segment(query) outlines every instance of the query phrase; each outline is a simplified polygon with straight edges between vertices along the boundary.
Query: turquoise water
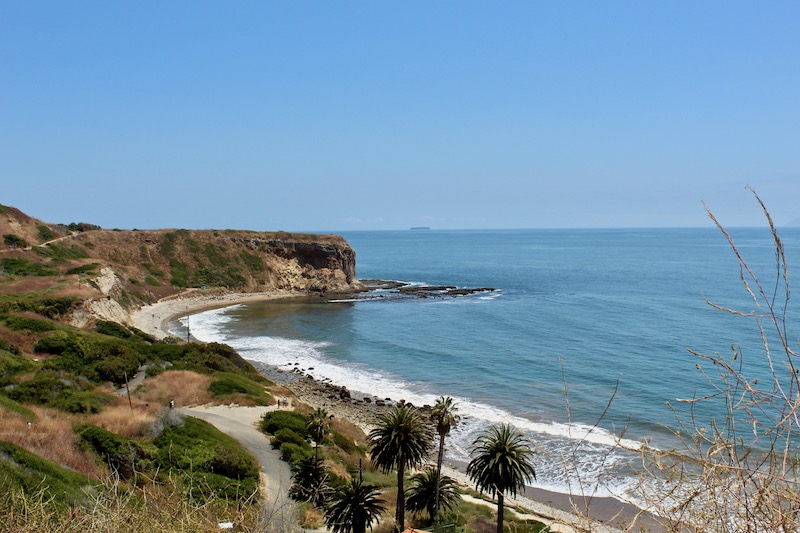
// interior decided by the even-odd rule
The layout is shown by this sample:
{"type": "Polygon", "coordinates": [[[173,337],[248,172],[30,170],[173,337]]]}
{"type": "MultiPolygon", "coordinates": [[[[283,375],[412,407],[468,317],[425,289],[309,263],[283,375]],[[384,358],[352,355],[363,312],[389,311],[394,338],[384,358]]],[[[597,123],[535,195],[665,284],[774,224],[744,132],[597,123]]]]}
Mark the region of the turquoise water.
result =
{"type": "MultiPolygon", "coordinates": [[[[755,308],[743,290],[735,257],[721,233],[714,229],[645,229],[637,230],[545,230],[356,232],[343,234],[357,253],[358,277],[466,287],[495,287],[497,292],[447,299],[378,300],[313,304],[256,302],[192,316],[192,331],[199,339],[230,343],[247,358],[286,368],[294,362],[318,379],[328,378],[362,395],[403,399],[422,405],[444,394],[456,398],[466,419],[449,440],[448,456],[466,461],[470,442],[489,422],[510,421],[532,438],[537,448],[537,487],[576,492],[576,479],[567,475],[574,459],[586,482],[600,485],[599,494],[622,495],[632,487],[638,453],[614,447],[614,434],[627,427],[623,444],[633,450],[644,437],[659,447],[675,445],[668,428],[675,426],[674,415],[664,404],[708,391],[687,348],[705,352],[726,352],[734,342],[742,345],[748,365],[764,352],[752,319],[730,316],[711,308],[704,299],[749,311],[755,308]],[[597,421],[617,386],[616,396],[599,428],[585,434],[597,421]],[[566,410],[565,381],[569,391],[570,414],[566,410]]],[[[746,258],[771,288],[774,281],[774,251],[768,231],[742,228],[732,233],[746,258]]],[[[790,262],[800,247],[800,230],[781,232],[790,262]]],[[[699,410],[701,420],[725,416],[717,404],[699,410]]]]}

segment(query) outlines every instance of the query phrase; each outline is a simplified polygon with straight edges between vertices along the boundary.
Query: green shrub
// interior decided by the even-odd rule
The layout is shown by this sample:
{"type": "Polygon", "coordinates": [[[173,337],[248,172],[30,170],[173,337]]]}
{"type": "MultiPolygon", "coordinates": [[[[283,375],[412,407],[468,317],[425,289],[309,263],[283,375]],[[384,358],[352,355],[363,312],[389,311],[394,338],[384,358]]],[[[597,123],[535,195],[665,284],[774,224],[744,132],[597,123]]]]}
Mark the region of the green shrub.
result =
{"type": "Polygon", "coordinates": [[[154,277],[150,275],[146,275],[144,279],[145,283],[149,284],[148,285],[156,287],[161,285],[159,281],[154,277]]]}
{"type": "Polygon", "coordinates": [[[140,366],[138,358],[129,356],[112,356],[97,361],[91,368],[94,372],[99,380],[111,382],[115,384],[123,384],[127,378],[132,378],[137,372],[138,367],[140,366]]]}
{"type": "Polygon", "coordinates": [[[20,403],[27,404],[45,405],[63,398],[79,390],[78,384],[74,381],[61,377],[57,372],[45,370],[36,373],[32,379],[18,384],[9,389],[5,390],[5,394],[11,399],[20,403]]]}
{"type": "Polygon", "coordinates": [[[37,228],[39,238],[43,241],[49,241],[55,239],[57,235],[52,229],[45,225],[38,225],[37,228]]]}
{"type": "Polygon", "coordinates": [[[14,355],[21,355],[21,351],[19,347],[8,341],[6,339],[0,338],[0,350],[6,351],[14,355]]]}
{"type": "Polygon", "coordinates": [[[259,273],[265,271],[265,266],[263,260],[260,256],[243,251],[240,255],[243,262],[248,269],[252,273],[259,273]]]}
{"type": "Polygon", "coordinates": [[[59,274],[58,270],[51,266],[29,261],[29,260],[21,258],[3,258],[0,262],[0,269],[8,275],[21,276],[55,276],[59,274]]]}
{"type": "Polygon", "coordinates": [[[204,472],[195,472],[191,476],[187,476],[187,492],[193,499],[202,501],[215,498],[220,500],[231,501],[241,501],[249,499],[258,493],[258,482],[252,478],[247,478],[240,480],[235,480],[229,477],[212,473],[204,472]]]}
{"type": "Polygon", "coordinates": [[[13,294],[0,295],[0,313],[17,312],[33,312],[52,319],[62,316],[80,304],[81,300],[76,297],[43,297],[37,293],[17,293],[13,294]]]}
{"type": "Polygon", "coordinates": [[[67,275],[93,275],[97,274],[97,270],[101,265],[98,263],[92,263],[88,264],[79,266],[69,269],[64,273],[67,275]]]}
{"type": "Polygon", "coordinates": [[[97,225],[82,222],[76,223],[73,222],[67,225],[67,227],[70,230],[76,232],[83,232],[102,229],[97,225]]]}
{"type": "Polygon", "coordinates": [[[313,455],[313,453],[310,447],[306,448],[289,442],[284,442],[279,449],[281,453],[281,459],[287,462],[293,467],[301,461],[313,455]]]}
{"type": "Polygon", "coordinates": [[[94,391],[76,391],[68,394],[64,394],[47,404],[51,407],[73,414],[93,414],[101,412],[106,407],[116,403],[116,398],[111,395],[94,391]]]}
{"type": "Polygon", "coordinates": [[[188,266],[184,263],[174,258],[170,260],[171,276],[171,284],[177,287],[186,288],[190,286],[189,281],[189,273],[188,266]]]}
{"type": "Polygon", "coordinates": [[[9,411],[18,415],[31,422],[34,422],[37,418],[35,413],[29,409],[23,406],[19,403],[5,396],[0,395],[0,407],[4,408],[9,411]]]}
{"type": "Polygon", "coordinates": [[[272,403],[271,395],[267,393],[262,385],[240,375],[226,373],[218,375],[221,377],[214,381],[209,385],[209,392],[216,396],[223,396],[235,394],[240,394],[259,405],[268,405],[272,403]]]}
{"type": "Polygon", "coordinates": [[[10,443],[0,441],[0,493],[7,494],[14,490],[21,490],[27,494],[33,494],[42,489],[47,497],[48,504],[54,505],[58,508],[65,509],[79,505],[87,500],[87,494],[92,486],[85,475],[78,474],[57,465],[10,443]]]}
{"type": "Polygon", "coordinates": [[[83,259],[89,257],[88,253],[84,248],[79,245],[75,244],[67,246],[62,246],[55,244],[48,244],[43,246],[39,246],[34,248],[37,254],[48,257],[54,260],[72,260],[83,259]]]}
{"type": "Polygon", "coordinates": [[[245,499],[253,495],[257,488],[259,468],[255,460],[237,441],[222,433],[206,422],[192,417],[186,417],[182,426],[168,425],[163,428],[163,433],[152,442],[159,448],[156,457],[157,465],[165,471],[182,472],[193,496],[225,496],[231,498],[245,499]]]}
{"type": "Polygon", "coordinates": [[[88,424],[84,424],[76,428],[76,432],[84,444],[91,450],[107,465],[125,479],[131,478],[135,473],[151,470],[153,466],[153,460],[157,452],[154,446],[123,437],[99,427],[88,424]]]}
{"type": "MultiPolygon", "coordinates": [[[[19,353],[18,348],[16,353],[6,350],[0,349],[0,387],[11,383],[11,378],[18,374],[31,370],[36,367],[36,363],[27,358],[19,353]]],[[[10,345],[14,348],[17,347],[10,345]]]]}
{"type": "Polygon", "coordinates": [[[110,336],[126,339],[132,336],[132,332],[117,322],[101,320],[96,323],[95,330],[99,333],[110,336]]]}
{"type": "Polygon", "coordinates": [[[52,322],[40,319],[11,315],[7,315],[3,319],[9,329],[36,332],[46,332],[55,330],[56,326],[52,322]]]}
{"type": "Polygon", "coordinates": [[[291,429],[287,428],[283,428],[276,431],[270,440],[273,447],[279,449],[283,443],[292,443],[304,449],[310,449],[311,447],[309,443],[301,436],[291,429]]]}
{"type": "Polygon", "coordinates": [[[3,237],[4,244],[9,247],[13,247],[24,248],[28,246],[28,242],[23,238],[13,234],[4,234],[3,237]]]}
{"type": "Polygon", "coordinates": [[[34,353],[44,353],[54,355],[75,355],[84,358],[87,350],[83,338],[72,331],[60,330],[40,339],[34,346],[34,353]]]}
{"type": "Polygon", "coordinates": [[[259,470],[258,465],[251,455],[247,453],[242,453],[242,449],[229,448],[222,445],[217,445],[214,450],[214,454],[209,463],[210,471],[216,474],[239,480],[250,478],[258,478],[259,474],[259,470]]]}
{"type": "Polygon", "coordinates": [[[265,432],[274,435],[279,429],[287,428],[293,431],[304,439],[308,439],[309,436],[307,427],[310,420],[308,416],[292,411],[284,411],[278,410],[268,412],[263,415],[260,422],[260,428],[265,432]]]}
{"type": "Polygon", "coordinates": [[[365,455],[365,451],[354,443],[354,442],[340,433],[334,430],[333,432],[333,442],[335,446],[336,446],[346,453],[351,454],[365,455]]]}

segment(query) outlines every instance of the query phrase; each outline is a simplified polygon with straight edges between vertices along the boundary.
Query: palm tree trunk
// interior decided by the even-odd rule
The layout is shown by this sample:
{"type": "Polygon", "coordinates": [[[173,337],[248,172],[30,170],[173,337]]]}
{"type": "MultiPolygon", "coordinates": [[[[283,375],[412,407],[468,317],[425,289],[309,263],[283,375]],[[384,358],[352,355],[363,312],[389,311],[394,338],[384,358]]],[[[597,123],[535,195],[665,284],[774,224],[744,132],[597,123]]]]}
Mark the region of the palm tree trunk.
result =
{"type": "Polygon", "coordinates": [[[502,492],[498,492],[498,500],[497,523],[497,533],[503,533],[504,511],[504,495],[502,492]]]}
{"type": "Polygon", "coordinates": [[[401,533],[405,530],[404,526],[405,504],[405,499],[403,483],[404,481],[404,467],[402,464],[398,469],[398,489],[396,515],[396,523],[397,531],[401,533]]]}
{"type": "Polygon", "coordinates": [[[440,439],[437,463],[437,474],[435,487],[434,502],[433,513],[431,517],[432,521],[435,523],[438,515],[439,505],[439,498],[441,475],[441,471],[443,460],[445,433],[440,433],[440,439]]]}

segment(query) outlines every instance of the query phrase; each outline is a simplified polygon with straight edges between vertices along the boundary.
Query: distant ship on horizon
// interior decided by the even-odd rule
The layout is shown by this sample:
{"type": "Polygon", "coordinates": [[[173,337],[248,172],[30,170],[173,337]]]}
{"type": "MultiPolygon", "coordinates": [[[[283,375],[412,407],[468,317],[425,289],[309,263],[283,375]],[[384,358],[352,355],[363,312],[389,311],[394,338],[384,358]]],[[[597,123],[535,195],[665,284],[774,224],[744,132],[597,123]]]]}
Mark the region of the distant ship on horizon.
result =
{"type": "Polygon", "coordinates": [[[411,227],[410,230],[430,230],[431,228],[427,226],[418,226],[414,227],[411,227]]]}

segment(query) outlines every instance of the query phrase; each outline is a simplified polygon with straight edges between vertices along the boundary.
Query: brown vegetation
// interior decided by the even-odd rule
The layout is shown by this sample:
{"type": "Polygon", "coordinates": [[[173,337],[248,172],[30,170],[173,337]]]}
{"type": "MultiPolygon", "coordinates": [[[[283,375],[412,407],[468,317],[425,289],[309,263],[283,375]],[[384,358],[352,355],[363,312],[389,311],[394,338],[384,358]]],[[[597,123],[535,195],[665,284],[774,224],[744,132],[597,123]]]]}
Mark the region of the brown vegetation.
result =
{"type": "Polygon", "coordinates": [[[29,409],[36,415],[36,419],[30,422],[23,417],[0,407],[0,414],[4,422],[0,425],[0,440],[12,443],[53,462],[89,476],[99,476],[99,471],[92,456],[80,448],[77,435],[73,432],[74,416],[55,410],[33,406],[29,409]]]}
{"type": "Polygon", "coordinates": [[[213,381],[211,377],[188,371],[166,371],[154,377],[147,379],[144,384],[132,391],[132,395],[136,400],[162,407],[168,404],[170,400],[174,400],[177,406],[206,404],[212,402],[212,396],[208,391],[209,384],[213,381]]]}

